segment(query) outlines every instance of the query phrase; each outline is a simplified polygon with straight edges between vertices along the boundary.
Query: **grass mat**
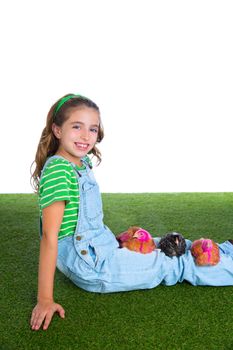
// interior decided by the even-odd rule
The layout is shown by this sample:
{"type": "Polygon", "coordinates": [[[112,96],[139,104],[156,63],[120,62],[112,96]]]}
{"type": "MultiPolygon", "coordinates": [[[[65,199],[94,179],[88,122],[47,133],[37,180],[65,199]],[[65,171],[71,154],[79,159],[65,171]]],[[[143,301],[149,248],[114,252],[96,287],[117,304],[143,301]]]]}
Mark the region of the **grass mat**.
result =
{"type": "MultiPolygon", "coordinates": [[[[233,287],[194,287],[185,282],[171,287],[163,286],[148,290],[109,294],[95,294],[86,292],[76,287],[58,271],[55,278],[55,299],[66,309],[66,317],[63,321],[56,315],[48,330],[35,332],[30,330],[29,323],[31,311],[36,302],[38,257],[39,248],[37,196],[30,194],[7,195],[0,195],[1,250],[0,255],[0,311],[0,350],[29,349],[86,349],[91,350],[140,349],[187,349],[212,350],[233,349],[233,287]]],[[[233,193],[177,193],[151,194],[103,194],[105,222],[116,234],[126,229],[130,225],[140,225],[156,236],[162,235],[171,230],[181,232],[186,238],[193,239],[207,236],[219,242],[233,237],[233,193]]]]}

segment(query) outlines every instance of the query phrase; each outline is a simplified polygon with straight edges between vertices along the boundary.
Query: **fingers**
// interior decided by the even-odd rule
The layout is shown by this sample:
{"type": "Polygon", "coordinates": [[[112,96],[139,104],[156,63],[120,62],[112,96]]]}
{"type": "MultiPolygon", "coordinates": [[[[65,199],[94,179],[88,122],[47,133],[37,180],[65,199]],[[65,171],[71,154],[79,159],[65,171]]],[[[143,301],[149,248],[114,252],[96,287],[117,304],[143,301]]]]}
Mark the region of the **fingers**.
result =
{"type": "Polygon", "coordinates": [[[57,312],[58,312],[60,317],[63,318],[65,318],[65,311],[61,305],[57,304],[57,312]]]}
{"type": "Polygon", "coordinates": [[[43,312],[44,313],[39,313],[35,310],[32,315],[31,322],[31,326],[32,330],[39,330],[39,329],[41,326],[43,322],[45,317],[45,313],[43,312]]]}
{"type": "Polygon", "coordinates": [[[32,329],[36,329],[36,328],[38,317],[36,309],[36,307],[35,307],[32,312],[31,321],[30,319],[30,324],[32,329]]]}
{"type": "Polygon", "coordinates": [[[44,324],[43,326],[43,330],[47,330],[48,327],[52,319],[54,312],[55,311],[51,311],[49,312],[48,312],[45,318],[44,324]]]}
{"type": "Polygon", "coordinates": [[[33,309],[30,321],[30,325],[32,326],[34,321],[35,313],[34,309],[33,309]]]}
{"type": "Polygon", "coordinates": [[[55,312],[59,312],[58,313],[61,318],[64,318],[65,316],[65,312],[62,306],[58,304],[53,305],[55,306],[53,310],[49,311],[46,315],[43,327],[43,330],[46,330],[49,326],[51,322],[53,316],[55,312]]]}
{"type": "Polygon", "coordinates": [[[39,330],[43,323],[43,330],[47,330],[51,322],[53,316],[55,312],[59,312],[58,313],[61,318],[65,318],[65,311],[61,305],[55,303],[45,308],[37,305],[33,310],[30,322],[31,328],[33,330],[39,330]]]}

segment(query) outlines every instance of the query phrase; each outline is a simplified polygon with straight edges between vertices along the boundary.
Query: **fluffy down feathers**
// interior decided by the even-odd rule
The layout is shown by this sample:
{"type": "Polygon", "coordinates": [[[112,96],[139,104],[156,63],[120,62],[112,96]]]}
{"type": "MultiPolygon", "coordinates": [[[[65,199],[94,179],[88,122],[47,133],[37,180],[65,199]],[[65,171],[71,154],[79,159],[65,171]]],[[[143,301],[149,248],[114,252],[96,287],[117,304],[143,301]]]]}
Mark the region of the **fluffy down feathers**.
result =
{"type": "Polygon", "coordinates": [[[211,265],[216,265],[219,261],[220,260],[219,249],[218,245],[212,240],[210,239],[206,239],[202,238],[193,242],[191,248],[191,252],[194,258],[196,264],[200,266],[211,265]]]}
{"type": "Polygon", "coordinates": [[[116,237],[118,241],[121,248],[125,247],[132,251],[139,252],[143,254],[151,253],[156,247],[155,243],[152,237],[149,232],[139,227],[133,226],[132,225],[127,231],[120,234],[116,237]]]}

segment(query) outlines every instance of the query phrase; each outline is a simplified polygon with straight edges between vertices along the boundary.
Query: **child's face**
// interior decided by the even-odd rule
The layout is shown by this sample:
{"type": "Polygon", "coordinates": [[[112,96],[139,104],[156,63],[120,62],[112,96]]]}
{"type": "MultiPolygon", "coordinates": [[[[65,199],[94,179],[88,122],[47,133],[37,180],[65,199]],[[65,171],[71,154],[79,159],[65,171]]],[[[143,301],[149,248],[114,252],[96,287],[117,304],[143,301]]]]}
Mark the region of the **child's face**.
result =
{"type": "Polygon", "coordinates": [[[71,112],[69,118],[65,121],[61,127],[54,124],[53,127],[53,131],[55,135],[59,140],[60,144],[57,153],[73,163],[80,165],[80,158],[84,157],[88,152],[92,150],[97,140],[100,121],[98,112],[95,109],[86,107],[80,107],[71,112]]]}

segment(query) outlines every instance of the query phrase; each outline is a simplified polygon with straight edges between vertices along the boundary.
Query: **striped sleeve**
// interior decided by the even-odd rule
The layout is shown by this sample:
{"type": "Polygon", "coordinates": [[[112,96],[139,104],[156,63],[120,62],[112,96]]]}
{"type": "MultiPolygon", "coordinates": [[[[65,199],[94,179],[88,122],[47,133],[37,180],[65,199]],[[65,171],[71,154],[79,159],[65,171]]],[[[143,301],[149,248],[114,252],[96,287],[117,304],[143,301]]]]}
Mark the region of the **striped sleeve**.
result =
{"type": "Polygon", "coordinates": [[[73,171],[70,164],[66,161],[58,158],[50,162],[45,169],[42,176],[40,183],[39,195],[40,201],[40,205],[41,209],[45,208],[55,202],[60,201],[64,201],[68,204],[72,199],[72,194],[70,190],[71,188],[71,180],[73,171]]]}

